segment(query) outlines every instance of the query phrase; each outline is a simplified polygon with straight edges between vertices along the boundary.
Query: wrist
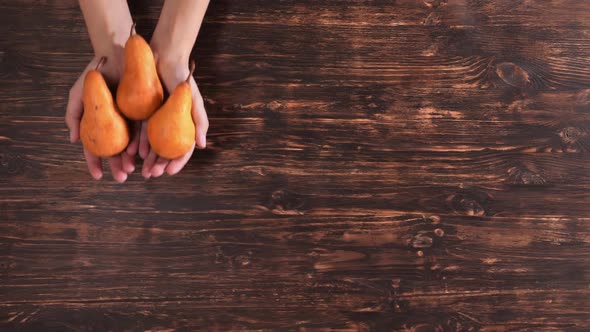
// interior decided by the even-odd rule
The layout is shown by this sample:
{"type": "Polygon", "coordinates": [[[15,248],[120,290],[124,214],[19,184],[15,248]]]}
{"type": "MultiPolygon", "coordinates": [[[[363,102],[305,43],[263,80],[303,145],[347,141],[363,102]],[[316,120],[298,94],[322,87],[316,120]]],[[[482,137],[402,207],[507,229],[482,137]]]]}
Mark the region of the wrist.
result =
{"type": "Polygon", "coordinates": [[[126,1],[108,1],[80,0],[80,6],[82,10],[94,52],[97,57],[108,56],[112,56],[118,48],[123,48],[129,36],[130,30],[133,22],[126,1]]]}
{"type": "Polygon", "coordinates": [[[125,45],[130,35],[132,22],[130,21],[117,27],[112,28],[107,30],[103,36],[96,41],[96,43],[93,39],[93,47],[95,55],[98,58],[105,56],[109,58],[117,55],[117,51],[125,48],[125,45]]]}
{"type": "Polygon", "coordinates": [[[170,38],[164,38],[159,34],[157,28],[150,43],[153,52],[157,59],[157,63],[162,63],[170,67],[182,66],[188,68],[188,64],[190,56],[190,50],[186,51],[179,47],[178,46],[174,47],[173,42],[170,38]]]}
{"type": "MultiPolygon", "coordinates": [[[[162,79],[164,83],[169,82],[175,82],[171,84],[177,84],[177,82],[184,81],[189,74],[190,71],[188,67],[185,63],[166,58],[159,58],[156,64],[158,73],[160,74],[162,79]]],[[[168,86],[169,89],[174,89],[175,86],[168,86]]]]}

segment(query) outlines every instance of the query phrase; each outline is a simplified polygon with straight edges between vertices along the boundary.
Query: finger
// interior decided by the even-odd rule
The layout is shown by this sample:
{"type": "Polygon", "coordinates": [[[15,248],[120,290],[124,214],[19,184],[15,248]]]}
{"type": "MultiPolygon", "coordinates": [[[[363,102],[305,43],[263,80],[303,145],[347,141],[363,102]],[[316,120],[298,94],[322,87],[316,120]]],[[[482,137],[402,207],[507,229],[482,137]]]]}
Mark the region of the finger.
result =
{"type": "Polygon", "coordinates": [[[139,152],[140,156],[142,159],[146,159],[150,150],[149,147],[149,143],[147,135],[147,121],[143,121],[141,126],[140,135],[139,152]]]}
{"type": "Polygon", "coordinates": [[[135,157],[126,153],[122,153],[121,156],[122,169],[128,174],[131,173],[135,170],[135,157]]]}
{"type": "Polygon", "coordinates": [[[135,156],[137,153],[139,146],[139,139],[141,127],[141,123],[139,122],[134,122],[132,126],[133,126],[132,131],[132,139],[128,146],[126,150],[126,153],[130,156],[135,156]]]}
{"type": "Polygon", "coordinates": [[[192,155],[195,148],[195,147],[194,143],[191,148],[186,154],[179,158],[170,161],[170,162],[166,168],[166,172],[170,175],[174,175],[181,171],[190,159],[192,155]]]}
{"type": "Polygon", "coordinates": [[[127,173],[123,170],[122,165],[122,161],[120,156],[117,156],[109,158],[109,163],[111,170],[112,175],[116,182],[122,183],[126,181],[127,177],[127,173]]]}
{"type": "Polygon", "coordinates": [[[156,161],[157,157],[157,156],[153,150],[151,150],[145,159],[142,168],[142,176],[144,176],[144,178],[150,178],[151,176],[151,170],[156,161]]]}
{"type": "Polygon", "coordinates": [[[196,84],[195,80],[191,78],[192,104],[192,114],[193,120],[195,124],[196,130],[196,136],[195,138],[197,146],[203,150],[206,146],[206,137],[209,126],[209,122],[205,108],[203,99],[196,84]]]}
{"type": "Polygon", "coordinates": [[[159,177],[163,174],[165,169],[169,162],[169,160],[161,157],[158,157],[158,158],[153,167],[152,166],[151,175],[154,177],[159,177]]]}
{"type": "Polygon", "coordinates": [[[84,155],[87,163],[88,169],[92,177],[96,180],[98,180],[102,178],[103,174],[102,169],[101,159],[93,155],[85,149],[84,150],[84,155]]]}
{"type": "Polygon", "coordinates": [[[69,92],[68,103],[66,108],[65,121],[67,126],[69,130],[69,138],[71,143],[77,142],[79,138],[79,131],[80,123],[83,112],[82,94],[83,90],[83,80],[80,78],[84,77],[84,73],[76,82],[69,92]]]}

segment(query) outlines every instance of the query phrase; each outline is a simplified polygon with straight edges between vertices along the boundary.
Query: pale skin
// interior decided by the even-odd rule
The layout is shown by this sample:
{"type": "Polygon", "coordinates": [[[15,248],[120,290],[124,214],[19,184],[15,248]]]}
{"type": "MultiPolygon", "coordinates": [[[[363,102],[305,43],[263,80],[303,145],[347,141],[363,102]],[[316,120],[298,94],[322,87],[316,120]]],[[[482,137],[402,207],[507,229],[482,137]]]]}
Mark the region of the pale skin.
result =
{"type": "MultiPolygon", "coordinates": [[[[80,6],[85,19],[88,31],[95,55],[93,59],[70,90],[65,119],[70,132],[70,139],[72,143],[79,141],[79,127],[83,111],[82,100],[83,82],[87,71],[95,68],[98,61],[103,56],[107,57],[107,62],[99,69],[109,84],[117,85],[124,70],[124,46],[133,23],[126,0],[80,0],[80,6]]],[[[209,2],[208,0],[165,0],[159,20],[150,43],[156,60],[157,71],[165,89],[170,92],[189,75],[189,58],[209,2]]],[[[113,177],[117,182],[125,182],[129,174],[135,170],[134,160],[137,152],[143,160],[142,174],[145,178],[158,177],[166,173],[173,175],[181,171],[192,155],[195,148],[205,148],[208,120],[202,97],[193,76],[190,80],[192,95],[192,115],[196,131],[195,144],[185,155],[173,160],[167,160],[156,155],[149,146],[145,121],[134,124],[129,145],[124,152],[108,159],[113,177]]],[[[96,179],[102,178],[103,174],[101,159],[84,150],[84,154],[91,176],[96,179]]]]}

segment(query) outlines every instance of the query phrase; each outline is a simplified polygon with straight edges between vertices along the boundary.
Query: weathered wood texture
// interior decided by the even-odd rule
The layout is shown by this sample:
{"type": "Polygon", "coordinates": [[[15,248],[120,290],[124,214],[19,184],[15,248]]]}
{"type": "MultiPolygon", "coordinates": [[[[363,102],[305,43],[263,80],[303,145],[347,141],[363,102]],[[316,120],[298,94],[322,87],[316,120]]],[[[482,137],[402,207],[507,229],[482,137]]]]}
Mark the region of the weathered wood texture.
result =
{"type": "MultiPolygon", "coordinates": [[[[296,0],[213,0],[194,52],[198,65],[197,81],[205,98],[211,121],[208,150],[198,153],[180,175],[145,181],[136,172],[125,185],[90,180],[79,145],[69,145],[63,119],[67,92],[92,54],[76,1],[7,1],[0,8],[0,330],[61,331],[240,329],[300,330],[515,331],[584,331],[590,326],[590,2],[579,0],[296,0]]],[[[156,23],[161,3],[138,1],[132,5],[140,32],[148,36],[156,23]]]]}

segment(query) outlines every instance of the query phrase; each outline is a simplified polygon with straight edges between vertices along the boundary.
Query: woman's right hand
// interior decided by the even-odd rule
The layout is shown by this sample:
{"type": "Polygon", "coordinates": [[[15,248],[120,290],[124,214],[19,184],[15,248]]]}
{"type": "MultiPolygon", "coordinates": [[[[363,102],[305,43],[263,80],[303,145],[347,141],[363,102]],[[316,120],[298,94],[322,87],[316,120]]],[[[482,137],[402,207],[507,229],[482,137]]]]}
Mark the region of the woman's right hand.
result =
{"type": "MultiPolygon", "coordinates": [[[[92,60],[72,87],[69,93],[69,98],[66,111],[65,120],[69,130],[71,143],[78,142],[80,135],[80,123],[83,113],[83,87],[85,77],[88,71],[95,69],[100,58],[97,56],[92,60]]],[[[108,158],[109,163],[113,177],[119,183],[126,181],[128,174],[134,171],[135,167],[135,156],[137,152],[139,143],[139,134],[140,124],[135,123],[130,133],[131,140],[127,149],[118,155],[108,158]]],[[[121,77],[124,66],[124,50],[120,46],[107,61],[98,69],[103,75],[107,84],[112,87],[117,85],[121,77]]],[[[84,154],[91,176],[97,180],[103,177],[102,162],[100,158],[93,155],[84,148],[84,154]]]]}

